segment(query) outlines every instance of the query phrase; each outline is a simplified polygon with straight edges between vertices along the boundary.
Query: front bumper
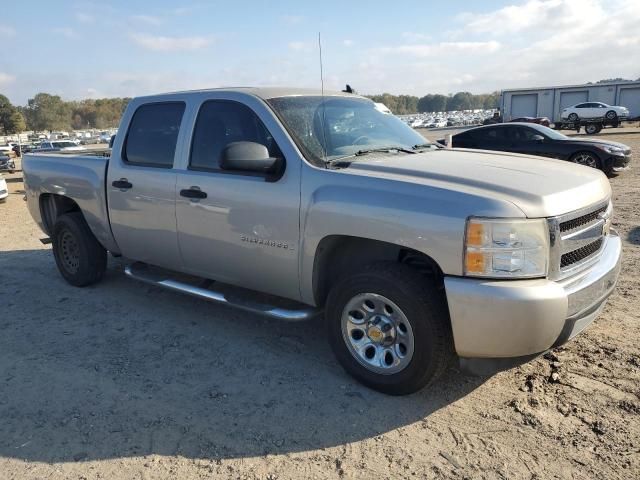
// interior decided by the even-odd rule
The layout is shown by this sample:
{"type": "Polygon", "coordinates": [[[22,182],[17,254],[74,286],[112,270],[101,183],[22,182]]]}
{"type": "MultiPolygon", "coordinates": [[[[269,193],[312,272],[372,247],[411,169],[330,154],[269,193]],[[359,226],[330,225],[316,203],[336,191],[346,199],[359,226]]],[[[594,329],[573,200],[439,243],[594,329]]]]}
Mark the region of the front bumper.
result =
{"type": "Polygon", "coordinates": [[[631,153],[626,155],[613,155],[608,158],[605,163],[610,171],[615,173],[623,171],[629,168],[632,157],[631,153]]]}
{"type": "Polygon", "coordinates": [[[614,232],[605,238],[605,244],[598,262],[587,269],[569,278],[557,282],[545,279],[523,280],[486,280],[456,277],[445,277],[445,286],[456,352],[460,357],[489,359],[533,356],[564,343],[579,333],[597,317],[615,286],[620,270],[622,242],[614,232]]]}

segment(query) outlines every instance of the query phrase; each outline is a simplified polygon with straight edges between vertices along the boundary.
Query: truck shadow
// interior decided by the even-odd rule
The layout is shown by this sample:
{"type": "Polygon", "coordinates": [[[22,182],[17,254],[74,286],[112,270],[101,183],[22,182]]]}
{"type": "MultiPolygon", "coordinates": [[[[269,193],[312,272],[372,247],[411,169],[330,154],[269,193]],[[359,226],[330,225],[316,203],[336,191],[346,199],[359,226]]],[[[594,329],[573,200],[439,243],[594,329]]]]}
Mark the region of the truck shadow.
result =
{"type": "Polygon", "coordinates": [[[636,245],[640,245],[640,226],[639,226],[630,230],[628,234],[627,239],[630,243],[636,245]]]}
{"type": "Polygon", "coordinates": [[[190,458],[217,459],[295,452],[335,446],[368,438],[426,419],[430,414],[466,395],[487,379],[463,376],[453,369],[432,388],[407,397],[384,396],[359,385],[341,370],[327,345],[321,320],[297,324],[273,321],[137,283],[124,277],[121,262],[111,260],[107,275],[101,284],[83,289],[72,288],[60,278],[49,249],[0,252],[0,332],[0,456],[43,462],[69,462],[156,454],[179,455],[190,458]]]}

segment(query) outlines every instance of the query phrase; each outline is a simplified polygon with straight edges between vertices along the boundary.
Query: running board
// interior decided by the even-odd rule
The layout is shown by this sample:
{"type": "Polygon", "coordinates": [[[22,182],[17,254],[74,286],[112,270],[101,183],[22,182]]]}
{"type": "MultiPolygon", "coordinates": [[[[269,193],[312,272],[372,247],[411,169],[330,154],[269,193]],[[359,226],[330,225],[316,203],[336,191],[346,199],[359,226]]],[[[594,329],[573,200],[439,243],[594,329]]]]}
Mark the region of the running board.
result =
{"type": "Polygon", "coordinates": [[[310,319],[319,314],[321,310],[302,304],[299,309],[283,308],[257,302],[245,302],[229,299],[225,293],[179,281],[171,278],[169,274],[161,270],[153,271],[144,263],[138,262],[125,266],[124,271],[127,276],[142,282],[210,301],[231,306],[242,310],[282,320],[293,321],[301,321],[310,319]]]}

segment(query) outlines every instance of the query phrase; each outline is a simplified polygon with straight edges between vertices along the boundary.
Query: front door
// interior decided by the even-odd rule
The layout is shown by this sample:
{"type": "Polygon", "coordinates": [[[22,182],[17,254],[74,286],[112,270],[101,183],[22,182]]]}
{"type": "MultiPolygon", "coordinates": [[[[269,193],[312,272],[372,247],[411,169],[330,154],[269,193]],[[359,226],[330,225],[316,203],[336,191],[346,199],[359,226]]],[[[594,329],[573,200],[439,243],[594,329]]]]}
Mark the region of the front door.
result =
{"type": "Polygon", "coordinates": [[[250,106],[242,102],[225,99],[211,99],[203,102],[197,115],[187,165],[178,175],[176,208],[179,243],[185,270],[200,276],[294,299],[299,298],[298,267],[300,190],[300,161],[296,158],[289,163],[284,162],[280,175],[275,177],[220,169],[220,159],[224,148],[231,142],[255,142],[266,146],[271,157],[283,158],[280,148],[265,125],[271,123],[272,129],[281,136],[280,141],[284,141],[280,127],[275,127],[273,115],[260,103],[250,106]],[[255,111],[260,111],[265,122],[261,120],[255,111]]]}
{"type": "Polygon", "coordinates": [[[128,132],[119,132],[126,139],[114,149],[108,166],[107,191],[112,231],[122,254],[131,259],[178,270],[181,265],[177,239],[175,212],[175,193],[177,174],[173,167],[179,131],[185,107],[184,102],[146,103],[137,108],[130,121],[128,132]]]}

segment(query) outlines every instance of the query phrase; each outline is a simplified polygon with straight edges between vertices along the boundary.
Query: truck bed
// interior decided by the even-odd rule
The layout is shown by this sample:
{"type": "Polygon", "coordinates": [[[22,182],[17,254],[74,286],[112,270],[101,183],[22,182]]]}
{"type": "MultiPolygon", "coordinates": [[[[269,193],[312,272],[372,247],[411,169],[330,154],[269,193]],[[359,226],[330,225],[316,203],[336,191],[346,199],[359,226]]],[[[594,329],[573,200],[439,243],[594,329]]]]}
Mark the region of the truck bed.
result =
{"type": "Polygon", "coordinates": [[[61,195],[73,200],[83,213],[89,226],[98,240],[109,250],[117,251],[117,246],[113,238],[109,224],[105,184],[109,158],[103,155],[50,153],[31,153],[24,156],[23,161],[24,180],[28,206],[31,213],[45,231],[51,233],[46,217],[47,208],[60,208],[57,204],[51,201],[52,196],[61,195]]]}

